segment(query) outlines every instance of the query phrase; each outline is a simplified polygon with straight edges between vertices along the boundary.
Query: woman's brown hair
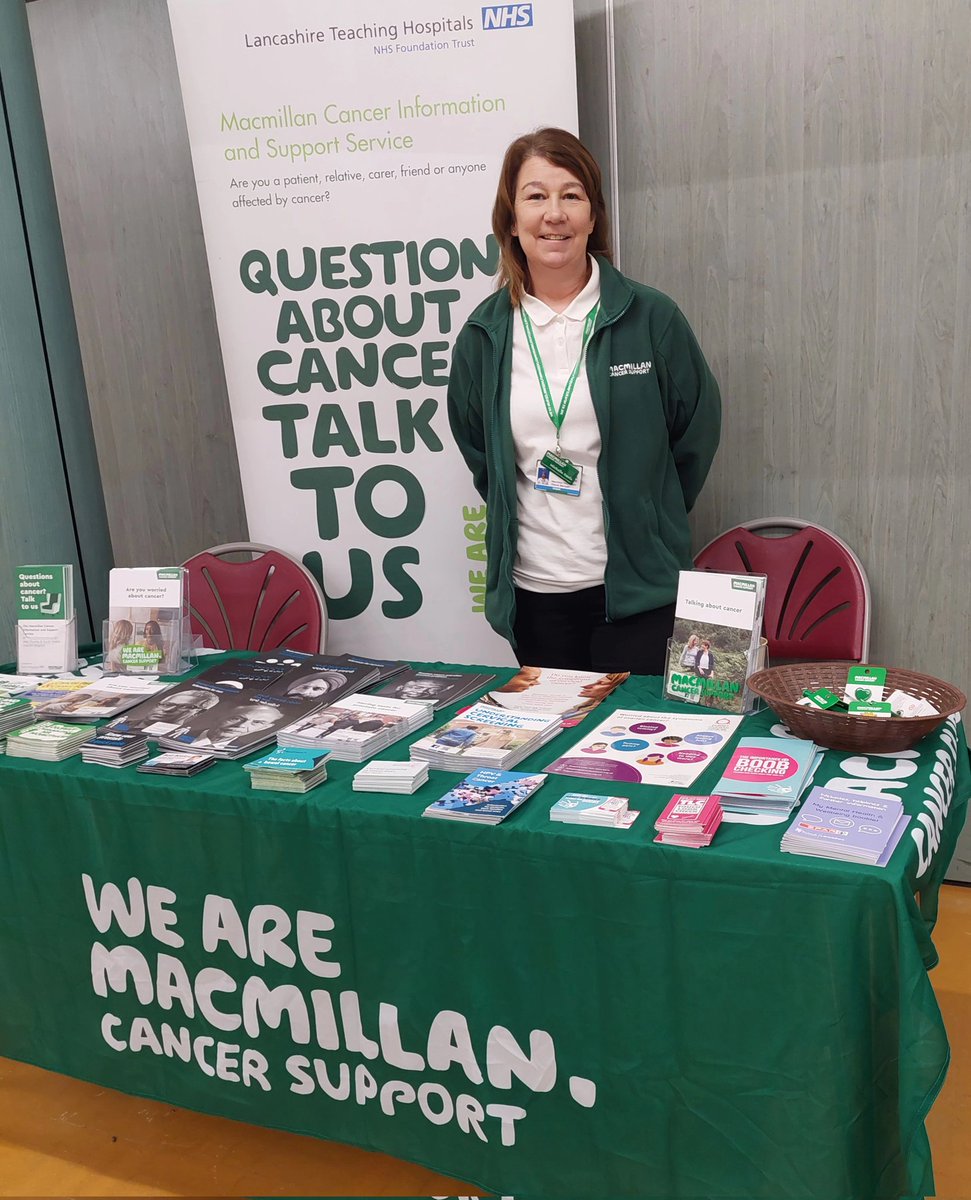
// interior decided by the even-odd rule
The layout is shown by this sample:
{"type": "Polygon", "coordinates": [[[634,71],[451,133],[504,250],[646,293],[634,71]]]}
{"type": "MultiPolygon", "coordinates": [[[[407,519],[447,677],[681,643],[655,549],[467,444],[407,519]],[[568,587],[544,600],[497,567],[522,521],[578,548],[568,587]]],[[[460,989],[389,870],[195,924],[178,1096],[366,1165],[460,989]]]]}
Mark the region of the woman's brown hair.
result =
{"type": "Polygon", "coordinates": [[[547,127],[519,137],[508,147],[503,160],[492,216],[493,231],[500,248],[500,260],[496,288],[507,287],[512,305],[518,306],[524,293],[529,290],[530,281],[527,261],[518,239],[512,232],[515,221],[515,201],[516,183],[522,166],[526,159],[537,156],[573,173],[582,184],[590,201],[594,226],[587,245],[588,252],[611,259],[609,223],[599,167],[593,156],[573,134],[561,129],[547,127]]]}

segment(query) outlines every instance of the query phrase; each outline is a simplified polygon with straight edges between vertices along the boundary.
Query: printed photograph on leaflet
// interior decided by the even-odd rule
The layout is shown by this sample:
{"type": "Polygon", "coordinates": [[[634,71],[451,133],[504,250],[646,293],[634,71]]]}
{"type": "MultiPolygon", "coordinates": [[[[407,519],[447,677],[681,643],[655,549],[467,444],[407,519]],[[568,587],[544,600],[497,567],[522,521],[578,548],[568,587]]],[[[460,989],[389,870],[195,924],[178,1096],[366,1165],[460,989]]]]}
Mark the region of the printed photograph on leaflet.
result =
{"type": "Polygon", "coordinates": [[[181,668],[183,632],[184,572],[182,568],[113,568],[109,573],[109,611],[104,653],[104,669],[106,673],[123,673],[176,674],[181,668]]]}
{"type": "Polygon", "coordinates": [[[436,709],[440,709],[476,692],[494,679],[495,675],[469,672],[448,672],[407,668],[395,677],[392,682],[379,689],[381,695],[404,700],[430,700],[434,702],[436,709]]]}
{"type": "Polygon", "coordinates": [[[401,725],[414,721],[419,714],[414,704],[382,696],[352,695],[302,717],[286,728],[286,735],[309,740],[329,739],[352,742],[366,741],[375,733],[387,728],[394,736],[401,725]]]}
{"type": "Polygon", "coordinates": [[[608,695],[629,678],[629,672],[609,673],[578,671],[531,666],[522,666],[507,683],[485,694],[481,702],[525,712],[555,713],[562,715],[564,727],[575,725],[608,695]]]}
{"type": "Polygon", "coordinates": [[[765,587],[765,576],[698,571],[680,572],[674,625],[670,642],[665,687],[666,696],[734,713],[744,713],[747,703],[745,680],[755,669],[762,624],[765,587]]]}
{"type": "Polygon", "coordinates": [[[450,759],[485,760],[476,764],[483,766],[493,764],[502,767],[516,759],[517,754],[534,744],[539,745],[560,729],[558,717],[540,713],[530,714],[498,709],[480,702],[473,705],[437,729],[412,743],[410,756],[440,763],[450,759]]]}
{"type": "Polygon", "coordinates": [[[153,679],[107,677],[99,681],[36,705],[36,713],[39,719],[55,717],[65,722],[111,718],[169,689],[172,685],[153,679]]]}
{"type": "Polygon", "coordinates": [[[487,823],[497,823],[519,807],[545,783],[547,775],[487,768],[480,768],[467,776],[440,799],[433,802],[426,808],[423,815],[485,821],[487,823]]]}
{"type": "Polygon", "coordinates": [[[112,722],[110,728],[140,732],[174,748],[217,750],[236,754],[246,747],[263,745],[272,739],[276,731],[371,679],[376,672],[372,666],[352,664],[331,658],[282,651],[277,655],[267,655],[256,658],[231,658],[213,665],[193,680],[185,682],[112,722]]]}

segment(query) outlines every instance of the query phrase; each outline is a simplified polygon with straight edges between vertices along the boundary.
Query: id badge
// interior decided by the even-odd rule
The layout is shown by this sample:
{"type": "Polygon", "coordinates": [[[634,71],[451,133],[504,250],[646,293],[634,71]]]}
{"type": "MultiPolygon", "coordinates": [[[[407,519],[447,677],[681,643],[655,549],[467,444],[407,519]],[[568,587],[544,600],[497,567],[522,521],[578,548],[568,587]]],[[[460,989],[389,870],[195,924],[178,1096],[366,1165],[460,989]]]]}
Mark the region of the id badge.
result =
{"type": "Polygon", "coordinates": [[[548,469],[551,475],[563,480],[571,486],[579,476],[581,469],[560,453],[551,450],[546,453],[541,460],[541,464],[548,469]]]}
{"type": "Polygon", "coordinates": [[[575,467],[576,475],[572,483],[566,481],[550,471],[549,467],[542,460],[538,460],[536,466],[536,473],[534,483],[534,489],[539,491],[552,492],[567,496],[579,496],[581,491],[582,477],[582,467],[575,467]]]}

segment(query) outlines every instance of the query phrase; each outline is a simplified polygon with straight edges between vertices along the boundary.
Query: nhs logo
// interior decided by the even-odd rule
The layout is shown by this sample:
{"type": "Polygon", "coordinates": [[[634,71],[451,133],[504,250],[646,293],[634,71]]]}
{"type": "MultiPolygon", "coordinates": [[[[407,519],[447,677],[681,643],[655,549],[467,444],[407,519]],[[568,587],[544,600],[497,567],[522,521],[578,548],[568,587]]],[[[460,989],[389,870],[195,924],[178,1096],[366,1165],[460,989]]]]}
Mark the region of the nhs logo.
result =
{"type": "Polygon", "coordinates": [[[533,25],[533,5],[529,3],[488,6],[481,9],[482,21],[482,29],[487,30],[497,30],[529,27],[533,25]]]}

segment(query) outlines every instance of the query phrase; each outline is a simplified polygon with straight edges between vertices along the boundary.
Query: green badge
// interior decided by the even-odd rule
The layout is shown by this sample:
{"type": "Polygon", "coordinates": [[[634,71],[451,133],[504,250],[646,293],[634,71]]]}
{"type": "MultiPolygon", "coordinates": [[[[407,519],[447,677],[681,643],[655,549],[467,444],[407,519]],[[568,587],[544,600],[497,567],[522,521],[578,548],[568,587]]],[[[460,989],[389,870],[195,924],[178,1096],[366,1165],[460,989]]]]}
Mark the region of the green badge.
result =
{"type": "Polygon", "coordinates": [[[550,472],[569,484],[574,484],[580,470],[568,459],[549,450],[541,460],[541,464],[547,468],[550,472]]]}

